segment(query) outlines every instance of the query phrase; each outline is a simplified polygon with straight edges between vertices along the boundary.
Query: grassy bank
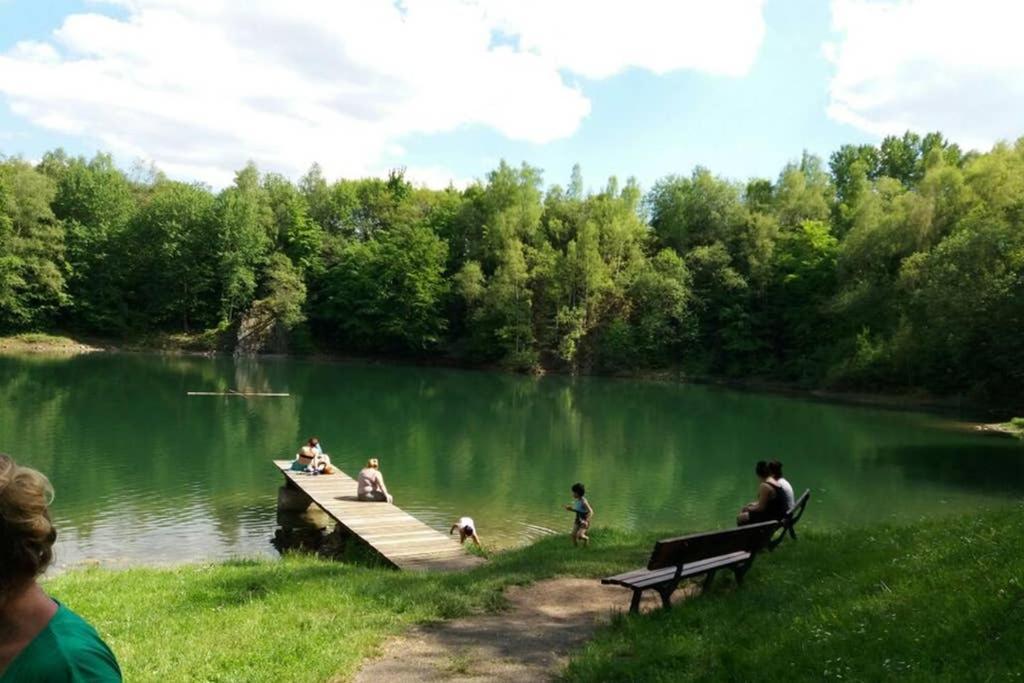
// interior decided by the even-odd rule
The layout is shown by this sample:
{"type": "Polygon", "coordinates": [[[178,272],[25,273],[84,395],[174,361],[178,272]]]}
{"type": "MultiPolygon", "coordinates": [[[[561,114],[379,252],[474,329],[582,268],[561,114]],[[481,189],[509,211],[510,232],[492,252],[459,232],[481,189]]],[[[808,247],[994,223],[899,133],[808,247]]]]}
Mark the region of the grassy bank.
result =
{"type": "Polygon", "coordinates": [[[1007,422],[981,425],[977,428],[985,432],[995,433],[1014,437],[1018,439],[1024,440],[1024,418],[1020,417],[1015,417],[1007,422]]]}
{"type": "Polygon", "coordinates": [[[0,337],[0,353],[22,354],[27,353],[46,353],[67,354],[84,353],[101,350],[93,345],[67,336],[43,333],[23,333],[17,335],[0,337]]]}
{"type": "Polygon", "coordinates": [[[69,334],[32,332],[0,337],[0,351],[14,354],[25,353],[76,353],[98,351],[119,351],[210,354],[231,349],[224,343],[224,330],[211,330],[192,334],[154,332],[143,335],[117,339],[99,338],[69,334]]]}
{"type": "MultiPolygon", "coordinates": [[[[571,680],[881,680],[1016,680],[1024,668],[1024,622],[1019,615],[1024,603],[1024,506],[972,517],[838,533],[817,533],[810,527],[800,540],[760,559],[740,591],[724,576],[709,594],[689,601],[671,612],[618,619],[572,661],[565,675],[571,680]]],[[[116,651],[129,680],[261,680],[320,681],[346,677],[389,636],[410,625],[501,608],[503,587],[556,575],[595,577],[641,565],[656,533],[640,536],[598,529],[591,549],[576,551],[561,537],[498,555],[488,565],[468,574],[423,576],[305,558],[158,569],[74,571],[46,582],[48,590],[93,621],[116,651]]],[[[623,608],[630,594],[622,590],[623,608]]]]}
{"type": "Polygon", "coordinates": [[[759,561],[741,590],[723,580],[716,589],[671,612],[638,619],[619,618],[571,662],[566,678],[576,681],[854,680],[991,681],[1024,678],[1024,618],[1024,506],[1001,513],[840,534],[810,534],[759,561]]]}
{"type": "Polygon", "coordinates": [[[117,654],[128,681],[206,680],[217,681],[322,681],[351,674],[389,636],[410,625],[501,608],[503,587],[555,575],[600,576],[635,561],[638,540],[626,534],[607,531],[595,533],[601,548],[575,553],[565,537],[549,539],[530,547],[503,554],[471,574],[424,575],[325,561],[307,557],[291,557],[281,561],[238,561],[212,565],[169,568],[139,568],[117,571],[98,569],[76,570],[47,581],[47,590],[93,622],[117,654]]]}

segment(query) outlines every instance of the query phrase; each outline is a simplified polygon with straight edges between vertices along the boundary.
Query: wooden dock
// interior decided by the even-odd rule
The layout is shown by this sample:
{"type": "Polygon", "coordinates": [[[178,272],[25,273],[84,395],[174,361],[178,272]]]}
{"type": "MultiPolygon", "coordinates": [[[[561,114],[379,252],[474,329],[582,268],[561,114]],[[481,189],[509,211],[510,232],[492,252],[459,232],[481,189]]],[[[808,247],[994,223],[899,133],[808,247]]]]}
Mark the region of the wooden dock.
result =
{"type": "Polygon", "coordinates": [[[359,501],[356,496],[357,485],[354,479],[338,470],[331,474],[314,476],[290,470],[291,460],[275,460],[274,464],[283,474],[289,487],[302,492],[340,525],[363,540],[398,569],[418,571],[456,571],[469,569],[484,563],[484,559],[470,554],[452,537],[434,529],[390,503],[359,501]]]}

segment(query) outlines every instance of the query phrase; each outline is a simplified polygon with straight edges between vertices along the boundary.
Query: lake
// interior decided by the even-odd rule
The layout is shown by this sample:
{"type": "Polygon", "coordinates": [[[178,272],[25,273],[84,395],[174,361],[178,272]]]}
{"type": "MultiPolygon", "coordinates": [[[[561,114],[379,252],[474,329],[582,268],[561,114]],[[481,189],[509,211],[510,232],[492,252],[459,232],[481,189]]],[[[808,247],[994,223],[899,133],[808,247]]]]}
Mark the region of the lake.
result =
{"type": "Polygon", "coordinates": [[[336,465],[353,475],[369,457],[377,457],[398,504],[440,530],[461,514],[474,517],[486,544],[507,548],[571,526],[571,514],[563,510],[572,482],[583,481],[595,510],[595,526],[689,532],[733,525],[736,510],[755,494],[755,460],[780,458],[796,491],[814,490],[805,523],[821,527],[912,519],[998,505],[1024,497],[1024,449],[1018,442],[957,431],[938,416],[840,405],[694,385],[595,378],[531,377],[446,369],[281,359],[242,359],[99,353],[72,357],[0,357],[0,449],[49,475],[57,492],[52,509],[58,526],[57,566],[96,560],[110,565],[205,560],[237,556],[274,555],[276,493],[282,479],[269,460],[291,457],[309,435],[317,435],[336,465]],[[228,391],[290,392],[287,398],[187,396],[188,391],[228,391]]]}

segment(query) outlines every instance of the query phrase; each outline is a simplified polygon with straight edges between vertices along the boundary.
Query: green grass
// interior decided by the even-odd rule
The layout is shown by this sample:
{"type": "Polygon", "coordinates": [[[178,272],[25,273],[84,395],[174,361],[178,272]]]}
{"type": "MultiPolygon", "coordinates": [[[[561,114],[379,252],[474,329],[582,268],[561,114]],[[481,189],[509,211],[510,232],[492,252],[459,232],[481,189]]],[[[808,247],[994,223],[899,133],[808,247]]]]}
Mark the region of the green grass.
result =
{"type": "Polygon", "coordinates": [[[785,543],[774,553],[759,559],[739,590],[728,578],[720,580],[712,590],[667,612],[639,618],[619,618],[573,659],[564,677],[572,681],[740,681],[763,680],[808,681],[844,680],[981,681],[1024,680],[1024,507],[967,518],[837,534],[805,533],[797,543],[785,543]]]}
{"type": "MultiPolygon", "coordinates": [[[[740,590],[723,576],[709,594],[682,603],[670,612],[617,619],[573,659],[564,675],[570,680],[957,680],[1020,680],[1024,665],[1024,506],[973,517],[840,533],[814,532],[811,514],[801,539],[759,559],[740,590]]],[[[565,536],[545,539],[529,547],[494,555],[488,564],[467,574],[420,575],[303,557],[157,569],[76,570],[45,582],[50,592],[94,623],[115,651],[128,680],[319,681],[348,678],[390,636],[411,625],[503,608],[502,589],[551,576],[599,577],[642,565],[658,532],[642,536],[596,528],[590,548],[573,549],[565,536]]],[[[450,660],[453,674],[467,667],[456,651],[450,660]]],[[[628,606],[629,591],[622,589],[622,606],[628,606]]]]}
{"type": "Polygon", "coordinates": [[[62,350],[79,347],[80,343],[71,337],[59,335],[35,332],[28,332],[13,335],[0,337],[0,348],[18,350],[31,347],[39,349],[44,349],[62,350]]]}
{"type": "Polygon", "coordinates": [[[567,536],[547,539],[527,548],[498,555],[485,566],[469,574],[414,574],[293,555],[281,561],[238,561],[209,565],[189,565],[172,568],[78,569],[46,581],[46,590],[92,622],[115,652],[128,681],[323,681],[352,674],[363,659],[374,654],[385,638],[413,624],[502,609],[504,586],[556,575],[600,576],[636,560],[636,538],[610,530],[593,535],[603,549],[573,550],[567,536]]]}

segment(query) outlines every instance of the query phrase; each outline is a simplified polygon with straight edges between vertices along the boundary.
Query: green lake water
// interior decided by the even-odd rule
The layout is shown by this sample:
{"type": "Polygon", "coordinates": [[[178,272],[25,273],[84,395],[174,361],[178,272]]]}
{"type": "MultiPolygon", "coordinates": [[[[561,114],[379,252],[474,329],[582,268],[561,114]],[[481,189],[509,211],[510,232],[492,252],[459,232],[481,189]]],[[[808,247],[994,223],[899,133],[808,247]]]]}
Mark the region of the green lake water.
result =
{"type": "Polygon", "coordinates": [[[563,510],[572,482],[583,481],[595,510],[594,525],[684,533],[733,525],[736,510],[755,494],[754,461],[779,457],[794,488],[814,490],[805,523],[826,526],[913,519],[981,508],[1024,498],[1024,448],[1018,442],[957,431],[937,416],[829,404],[701,386],[594,378],[530,378],[505,374],[399,366],[274,359],[238,360],[127,354],[96,354],[73,357],[0,357],[0,449],[49,475],[57,492],[52,509],[58,526],[58,567],[95,560],[105,563],[167,562],[274,554],[276,494],[282,479],[269,460],[291,457],[306,436],[317,435],[335,463],[353,475],[368,457],[378,457],[396,503],[440,530],[462,515],[473,516],[486,543],[504,548],[571,527],[571,514],[563,510]],[[289,398],[189,397],[185,392],[226,390],[290,392],[289,398]]]}

